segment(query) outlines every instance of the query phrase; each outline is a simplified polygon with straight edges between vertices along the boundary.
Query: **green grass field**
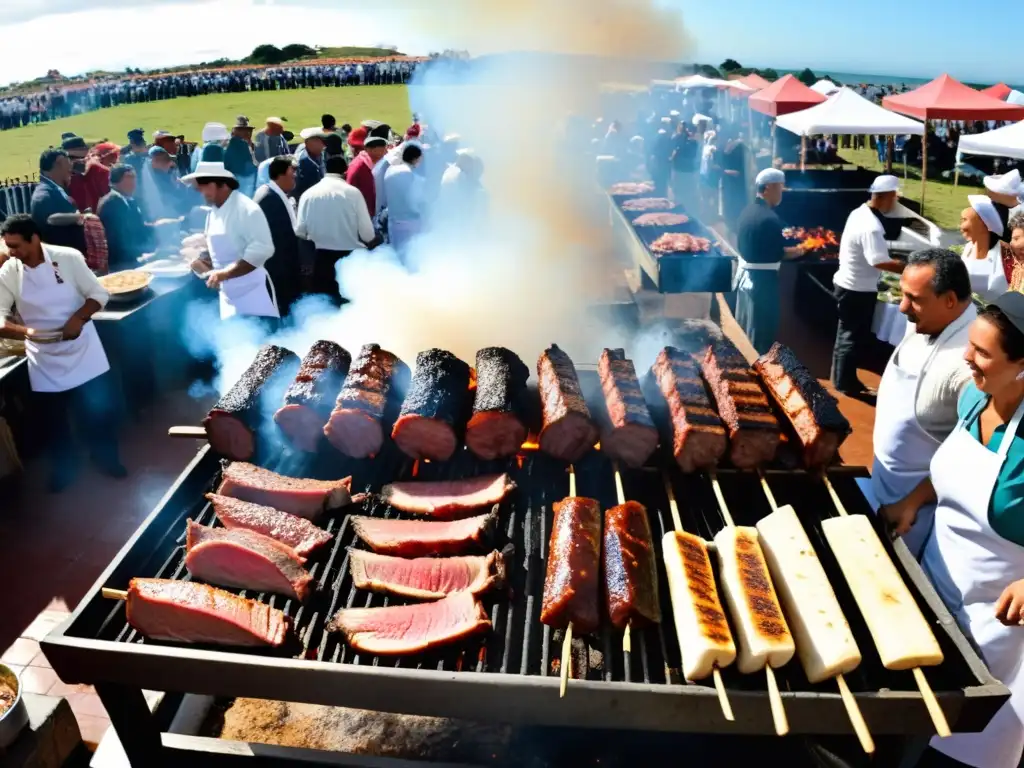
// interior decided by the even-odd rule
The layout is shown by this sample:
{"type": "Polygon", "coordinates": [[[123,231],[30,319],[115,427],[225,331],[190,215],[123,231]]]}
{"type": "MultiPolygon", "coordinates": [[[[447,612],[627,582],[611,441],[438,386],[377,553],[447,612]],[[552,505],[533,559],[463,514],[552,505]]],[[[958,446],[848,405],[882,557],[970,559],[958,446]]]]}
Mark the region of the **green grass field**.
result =
{"type": "Polygon", "coordinates": [[[184,134],[189,141],[200,141],[202,126],[208,121],[222,122],[231,127],[237,115],[244,114],[259,128],[267,116],[275,115],[287,118],[289,130],[297,134],[303,128],[320,124],[320,116],[325,113],[333,114],[339,123],[357,124],[364,119],[377,119],[388,123],[401,133],[411,123],[411,114],[406,86],[397,85],[306,89],[283,91],[213,95],[160,101],[101,110],[47,123],[42,123],[0,133],[0,180],[36,173],[40,151],[52,145],[59,145],[62,132],[73,132],[91,141],[104,139],[127,144],[127,132],[134,128],[144,128],[148,140],[155,129],[164,129],[176,134],[184,134]]]}

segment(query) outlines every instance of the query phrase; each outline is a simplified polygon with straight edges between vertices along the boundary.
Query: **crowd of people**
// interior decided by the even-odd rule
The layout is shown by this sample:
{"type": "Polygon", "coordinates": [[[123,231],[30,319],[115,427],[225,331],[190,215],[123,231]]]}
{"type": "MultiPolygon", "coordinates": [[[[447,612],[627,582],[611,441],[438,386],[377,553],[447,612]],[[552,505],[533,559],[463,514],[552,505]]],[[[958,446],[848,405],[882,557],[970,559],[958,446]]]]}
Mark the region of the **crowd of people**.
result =
{"type": "Polygon", "coordinates": [[[256,67],[173,73],[147,76],[125,76],[68,85],[52,85],[38,92],[0,97],[0,131],[122,105],[220,93],[235,93],[325,87],[400,84],[408,83],[421,62],[412,58],[356,60],[345,63],[306,64],[272,67],[256,67]]]}

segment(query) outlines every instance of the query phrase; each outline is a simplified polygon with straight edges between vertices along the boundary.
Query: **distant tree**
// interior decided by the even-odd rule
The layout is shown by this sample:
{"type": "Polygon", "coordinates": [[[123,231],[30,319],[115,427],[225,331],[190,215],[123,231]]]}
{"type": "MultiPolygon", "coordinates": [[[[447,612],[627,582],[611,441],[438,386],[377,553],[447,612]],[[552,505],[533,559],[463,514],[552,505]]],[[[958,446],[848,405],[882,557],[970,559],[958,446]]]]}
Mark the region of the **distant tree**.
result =
{"type": "Polygon", "coordinates": [[[763,68],[765,69],[756,70],[757,74],[758,74],[766,79],[773,81],[779,79],[778,72],[772,68],[763,68]]]}
{"type": "Polygon", "coordinates": [[[814,84],[818,79],[814,72],[810,68],[806,68],[797,75],[797,79],[805,85],[810,86],[814,84]]]}
{"type": "Polygon", "coordinates": [[[698,66],[696,72],[699,74],[709,78],[722,79],[722,73],[714,67],[710,65],[703,64],[698,66]]]}
{"type": "Polygon", "coordinates": [[[129,66],[125,68],[125,74],[129,75],[133,74],[133,68],[129,66]]]}
{"type": "Polygon", "coordinates": [[[300,44],[291,44],[285,46],[280,50],[283,60],[288,60],[315,57],[317,54],[316,50],[306,45],[300,44]]]}
{"type": "Polygon", "coordinates": [[[285,60],[282,50],[275,46],[270,44],[264,44],[254,48],[248,59],[249,62],[257,64],[265,64],[269,65],[281,63],[285,60]]]}
{"type": "Polygon", "coordinates": [[[730,73],[741,69],[742,65],[734,59],[728,58],[718,67],[724,73],[730,73]]]}

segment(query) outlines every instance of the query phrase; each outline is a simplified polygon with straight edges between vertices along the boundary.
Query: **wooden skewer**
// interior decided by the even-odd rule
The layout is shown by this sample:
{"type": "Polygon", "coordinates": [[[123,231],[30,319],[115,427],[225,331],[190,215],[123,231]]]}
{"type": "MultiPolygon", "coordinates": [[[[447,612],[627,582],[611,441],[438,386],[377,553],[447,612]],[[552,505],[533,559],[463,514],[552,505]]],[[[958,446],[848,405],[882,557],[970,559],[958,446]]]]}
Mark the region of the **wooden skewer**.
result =
{"type": "MultiPolygon", "coordinates": [[[[844,675],[840,673],[835,678],[846,710],[852,726],[865,753],[872,754],[875,750],[875,745],[858,704],[845,679],[844,675]]],[[[762,488],[774,513],[778,508],[777,503],[763,472],[758,470],[762,488]]]]}
{"type": "MultiPolygon", "coordinates": [[[[716,664],[713,668],[713,680],[723,715],[727,721],[734,722],[735,718],[720,670],[716,664]]],[[[678,506],[668,473],[663,473],[663,479],[675,531],[684,533],[678,506]]]]}
{"type": "Polygon", "coordinates": [[[108,588],[101,588],[101,596],[107,599],[121,600],[122,601],[127,600],[128,593],[126,591],[108,588]]]}
{"type": "MultiPolygon", "coordinates": [[[[564,698],[567,688],[567,684],[571,669],[571,652],[573,625],[571,621],[567,625],[565,632],[562,645],[560,669],[560,698],[564,698]]],[[[571,464],[569,470],[569,497],[576,497],[576,480],[574,468],[571,464]]]]}
{"type": "MultiPolygon", "coordinates": [[[[765,670],[772,713],[777,735],[784,736],[789,732],[789,725],[784,706],[773,669],[770,664],[766,663],[765,670]]],[[[736,527],[726,504],[716,473],[711,470],[710,475],[712,487],[719,505],[720,511],[727,527],[736,527]]]]}
{"type": "Polygon", "coordinates": [[[168,436],[175,438],[197,439],[206,440],[208,436],[205,427],[189,426],[173,426],[168,429],[168,436]]]}
{"type": "MultiPolygon", "coordinates": [[[[916,667],[912,669],[915,681],[930,715],[937,734],[943,738],[948,737],[951,733],[947,719],[936,698],[934,693],[921,668],[916,667]]],[[[847,516],[848,513],[826,473],[821,474],[827,489],[840,516],[847,516]]]]}
{"type": "MultiPolygon", "coordinates": [[[[632,619],[626,627],[624,632],[622,646],[624,657],[624,662],[627,675],[627,680],[631,666],[631,633],[632,619]]],[[[613,462],[614,475],[617,497],[617,505],[624,505],[626,501],[620,470],[617,462],[613,462]]]]}

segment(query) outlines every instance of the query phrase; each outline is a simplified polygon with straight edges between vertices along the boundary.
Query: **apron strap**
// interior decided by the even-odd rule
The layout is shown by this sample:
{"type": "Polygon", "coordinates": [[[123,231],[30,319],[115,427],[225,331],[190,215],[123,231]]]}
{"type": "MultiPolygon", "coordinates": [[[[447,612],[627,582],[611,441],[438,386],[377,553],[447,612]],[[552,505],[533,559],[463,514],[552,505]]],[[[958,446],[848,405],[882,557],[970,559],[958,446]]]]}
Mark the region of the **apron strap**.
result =
{"type": "Polygon", "coordinates": [[[1024,399],[1017,408],[1013,417],[1007,426],[1000,444],[998,454],[1002,462],[1004,462],[1008,454],[1010,447],[1014,440],[1020,424],[1024,416],[1024,399]]]}

